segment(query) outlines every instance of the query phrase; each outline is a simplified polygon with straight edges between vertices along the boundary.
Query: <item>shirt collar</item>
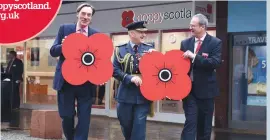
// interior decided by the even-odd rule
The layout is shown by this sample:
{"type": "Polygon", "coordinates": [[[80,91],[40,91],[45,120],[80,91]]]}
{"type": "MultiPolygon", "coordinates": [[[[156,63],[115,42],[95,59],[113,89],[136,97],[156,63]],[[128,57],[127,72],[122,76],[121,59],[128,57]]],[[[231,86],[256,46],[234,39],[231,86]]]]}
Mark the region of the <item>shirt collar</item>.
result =
{"type": "MultiPolygon", "coordinates": [[[[204,41],[205,38],[207,34],[205,33],[201,39],[199,40],[204,41]]],[[[199,39],[195,37],[195,41],[196,43],[199,39]]]]}
{"type": "MultiPolygon", "coordinates": [[[[81,28],[77,22],[76,27],[76,31],[79,31],[81,28]]],[[[88,26],[85,26],[87,27],[83,28],[86,33],[88,33],[88,26]]]]}
{"type": "MultiPolygon", "coordinates": [[[[134,46],[137,44],[135,44],[130,41],[129,42],[131,47],[134,48],[134,46]]],[[[138,44],[138,46],[139,46],[139,45],[138,44]]]]}

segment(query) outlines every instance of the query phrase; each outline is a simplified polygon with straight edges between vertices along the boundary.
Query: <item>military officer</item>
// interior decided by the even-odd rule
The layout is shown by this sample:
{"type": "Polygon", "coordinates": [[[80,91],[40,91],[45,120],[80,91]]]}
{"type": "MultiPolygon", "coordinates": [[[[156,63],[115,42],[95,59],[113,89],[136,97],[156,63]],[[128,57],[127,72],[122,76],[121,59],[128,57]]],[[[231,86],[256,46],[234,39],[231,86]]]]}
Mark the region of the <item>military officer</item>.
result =
{"type": "Polygon", "coordinates": [[[120,83],[116,97],[117,102],[117,113],[118,119],[120,123],[125,140],[146,140],[146,122],[147,116],[151,109],[151,101],[147,100],[141,93],[139,86],[142,84],[142,80],[140,76],[139,65],[139,61],[143,54],[148,53],[155,51],[154,46],[149,44],[143,43],[144,38],[146,37],[146,33],[147,29],[145,25],[147,23],[145,21],[141,21],[137,22],[134,22],[126,26],[130,40],[128,43],[118,46],[116,46],[114,56],[113,64],[114,68],[113,77],[119,81],[120,83]]]}

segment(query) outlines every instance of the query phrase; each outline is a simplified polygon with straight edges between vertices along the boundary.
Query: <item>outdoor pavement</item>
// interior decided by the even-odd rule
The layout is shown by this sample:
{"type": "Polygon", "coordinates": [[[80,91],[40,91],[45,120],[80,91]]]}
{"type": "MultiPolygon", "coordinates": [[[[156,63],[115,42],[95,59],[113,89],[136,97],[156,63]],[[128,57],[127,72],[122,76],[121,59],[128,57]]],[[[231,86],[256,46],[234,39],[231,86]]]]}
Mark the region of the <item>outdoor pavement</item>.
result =
{"type": "MultiPolygon", "coordinates": [[[[7,123],[1,123],[1,140],[44,140],[42,139],[30,137],[30,130],[31,110],[21,110],[17,112],[18,117],[13,117],[14,119],[11,124],[7,123]]],[[[88,140],[124,140],[124,137],[122,136],[121,129],[119,123],[117,119],[100,116],[92,116],[91,123],[88,140]]],[[[157,122],[150,122],[150,120],[147,124],[147,140],[180,140],[181,131],[182,131],[184,125],[167,123],[157,122]]],[[[214,129],[213,131],[211,140],[266,140],[266,135],[261,133],[255,132],[240,131],[232,130],[228,130],[214,129]],[[253,134],[246,134],[251,133],[253,134]]]]}

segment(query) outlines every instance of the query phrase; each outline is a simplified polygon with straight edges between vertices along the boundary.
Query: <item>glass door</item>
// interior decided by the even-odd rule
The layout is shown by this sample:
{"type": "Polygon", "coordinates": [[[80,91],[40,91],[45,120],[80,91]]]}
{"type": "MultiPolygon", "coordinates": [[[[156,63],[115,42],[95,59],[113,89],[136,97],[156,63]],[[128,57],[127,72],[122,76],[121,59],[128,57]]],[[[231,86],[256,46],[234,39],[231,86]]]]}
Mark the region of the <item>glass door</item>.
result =
{"type": "Polygon", "coordinates": [[[231,90],[231,94],[230,122],[230,127],[235,128],[244,129],[248,129],[262,131],[266,131],[266,94],[267,96],[266,87],[266,33],[243,33],[231,36],[232,45],[231,54],[232,61],[231,62],[231,90]]]}

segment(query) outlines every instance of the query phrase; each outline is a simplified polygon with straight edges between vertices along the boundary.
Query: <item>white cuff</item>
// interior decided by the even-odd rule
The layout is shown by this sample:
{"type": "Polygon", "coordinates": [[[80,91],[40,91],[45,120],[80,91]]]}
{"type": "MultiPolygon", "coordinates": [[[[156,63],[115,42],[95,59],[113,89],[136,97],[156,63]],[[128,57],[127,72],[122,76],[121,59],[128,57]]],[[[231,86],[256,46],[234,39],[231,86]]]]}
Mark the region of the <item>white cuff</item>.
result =
{"type": "Polygon", "coordinates": [[[193,64],[196,57],[196,53],[192,61],[193,64]]]}

